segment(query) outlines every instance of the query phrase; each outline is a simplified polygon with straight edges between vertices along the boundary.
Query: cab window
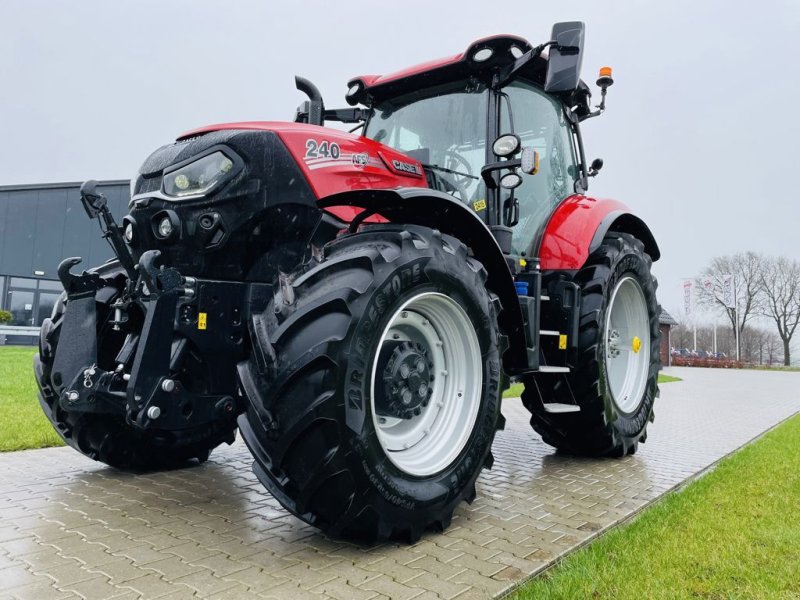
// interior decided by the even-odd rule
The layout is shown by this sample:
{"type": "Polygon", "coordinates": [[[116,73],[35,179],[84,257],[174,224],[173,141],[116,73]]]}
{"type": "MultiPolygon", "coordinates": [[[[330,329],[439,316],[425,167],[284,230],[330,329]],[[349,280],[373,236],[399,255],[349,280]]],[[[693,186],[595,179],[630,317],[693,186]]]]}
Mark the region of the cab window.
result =
{"type": "MultiPolygon", "coordinates": [[[[517,81],[502,90],[509,98],[513,120],[513,131],[520,137],[523,147],[531,147],[540,154],[539,172],[535,175],[523,175],[523,184],[514,191],[520,205],[520,219],[513,232],[512,251],[516,254],[528,253],[556,206],[565,198],[574,193],[575,183],[580,174],[574,149],[572,129],[561,104],[534,86],[525,82],[517,81]]],[[[512,131],[506,101],[501,99],[502,114],[500,131],[504,133],[512,131]]],[[[503,191],[503,200],[511,193],[503,191]]]]}

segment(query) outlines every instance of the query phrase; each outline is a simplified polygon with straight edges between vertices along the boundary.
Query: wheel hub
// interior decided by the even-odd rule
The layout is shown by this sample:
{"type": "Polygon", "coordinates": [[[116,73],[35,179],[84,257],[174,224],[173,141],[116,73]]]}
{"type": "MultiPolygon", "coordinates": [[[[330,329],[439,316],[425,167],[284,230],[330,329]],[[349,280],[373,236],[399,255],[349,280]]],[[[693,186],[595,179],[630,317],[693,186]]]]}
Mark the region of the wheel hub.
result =
{"type": "Polygon", "coordinates": [[[386,355],[386,365],[382,371],[383,391],[376,399],[376,412],[381,415],[405,419],[410,419],[421,414],[423,408],[428,405],[433,389],[434,376],[431,370],[433,365],[426,348],[418,342],[405,341],[385,344],[381,354],[386,355]]]}
{"type": "Polygon", "coordinates": [[[650,318],[644,294],[638,282],[633,277],[624,277],[617,285],[611,295],[607,310],[605,347],[607,380],[613,401],[622,412],[630,414],[636,411],[643,401],[649,375],[650,361],[650,318]]]}

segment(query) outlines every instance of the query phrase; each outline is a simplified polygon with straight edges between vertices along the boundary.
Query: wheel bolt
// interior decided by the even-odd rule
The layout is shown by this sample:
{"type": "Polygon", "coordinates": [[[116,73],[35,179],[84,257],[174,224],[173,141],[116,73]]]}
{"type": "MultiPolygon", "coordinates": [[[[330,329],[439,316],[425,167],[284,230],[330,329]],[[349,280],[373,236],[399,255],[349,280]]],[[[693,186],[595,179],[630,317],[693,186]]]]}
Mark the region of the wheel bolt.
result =
{"type": "Polygon", "coordinates": [[[76,402],[79,398],[79,396],[78,392],[74,391],[69,391],[66,396],[68,401],[72,403],[76,402]]]}
{"type": "Polygon", "coordinates": [[[403,379],[407,379],[408,378],[410,374],[410,370],[407,364],[403,363],[400,367],[400,374],[403,379]]]}
{"type": "Polygon", "coordinates": [[[418,389],[418,394],[420,397],[424,397],[427,395],[428,389],[427,385],[423,383],[422,385],[421,383],[418,389]]]}

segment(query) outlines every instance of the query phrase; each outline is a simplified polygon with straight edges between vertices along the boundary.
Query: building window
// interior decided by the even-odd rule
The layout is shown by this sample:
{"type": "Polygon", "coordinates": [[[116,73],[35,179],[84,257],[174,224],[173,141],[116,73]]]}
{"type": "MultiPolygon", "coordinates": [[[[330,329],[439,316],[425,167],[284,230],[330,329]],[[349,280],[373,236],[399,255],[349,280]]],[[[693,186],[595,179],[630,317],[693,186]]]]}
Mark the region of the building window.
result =
{"type": "Polygon", "coordinates": [[[15,326],[41,326],[45,318],[49,317],[55,304],[63,290],[61,283],[57,281],[15,277],[0,277],[0,292],[4,291],[1,305],[12,314],[12,320],[9,324],[15,326]],[[6,278],[8,282],[7,289],[3,290],[6,278]]]}
{"type": "Polygon", "coordinates": [[[29,289],[36,289],[37,285],[37,280],[35,279],[15,277],[10,277],[10,287],[14,288],[29,289]]]}
{"type": "Polygon", "coordinates": [[[34,326],[34,300],[35,292],[28,290],[11,289],[8,293],[8,304],[12,317],[10,325],[15,326],[34,326]]]}
{"type": "Polygon", "coordinates": [[[39,283],[39,289],[41,290],[56,291],[60,293],[63,291],[63,287],[60,281],[40,280],[39,283]]]}

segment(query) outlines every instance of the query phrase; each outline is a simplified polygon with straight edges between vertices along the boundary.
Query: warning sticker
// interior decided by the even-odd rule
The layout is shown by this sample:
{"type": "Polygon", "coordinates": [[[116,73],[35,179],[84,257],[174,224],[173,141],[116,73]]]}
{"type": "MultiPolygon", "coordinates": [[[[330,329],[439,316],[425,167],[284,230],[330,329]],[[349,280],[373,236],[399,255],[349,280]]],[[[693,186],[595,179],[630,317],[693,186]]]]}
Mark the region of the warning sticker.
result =
{"type": "Polygon", "coordinates": [[[206,330],[207,328],[207,313],[203,312],[199,312],[201,313],[198,313],[198,330],[206,330]]]}
{"type": "Polygon", "coordinates": [[[480,199],[482,200],[478,200],[473,203],[473,208],[475,212],[479,212],[485,210],[487,206],[486,200],[484,199],[480,199]]]}
{"type": "Polygon", "coordinates": [[[567,347],[567,335],[561,334],[560,336],[559,334],[559,339],[558,348],[561,350],[565,350],[567,347]]]}

